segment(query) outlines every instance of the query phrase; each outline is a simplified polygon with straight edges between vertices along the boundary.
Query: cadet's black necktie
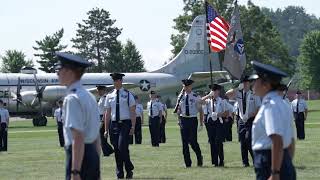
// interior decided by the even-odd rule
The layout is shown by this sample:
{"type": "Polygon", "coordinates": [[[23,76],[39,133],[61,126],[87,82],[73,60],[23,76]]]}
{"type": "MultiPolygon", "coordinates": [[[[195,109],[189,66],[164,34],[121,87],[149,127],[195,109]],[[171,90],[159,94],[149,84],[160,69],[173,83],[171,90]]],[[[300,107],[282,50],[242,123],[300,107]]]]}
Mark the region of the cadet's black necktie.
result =
{"type": "Polygon", "coordinates": [[[216,100],[213,98],[212,99],[212,112],[215,112],[215,105],[214,104],[216,100]]]}
{"type": "Polygon", "coordinates": [[[116,101],[116,121],[120,121],[120,114],[119,99],[119,90],[117,90],[116,94],[117,92],[116,101]]]}
{"type": "Polygon", "coordinates": [[[296,112],[299,113],[299,98],[297,101],[296,112]]]}
{"type": "Polygon", "coordinates": [[[151,100],[150,109],[150,115],[152,118],[153,114],[153,109],[152,108],[153,104],[151,100]]]}
{"type": "Polygon", "coordinates": [[[62,122],[62,108],[60,108],[60,122],[62,122]]]}
{"type": "Polygon", "coordinates": [[[243,96],[243,114],[245,114],[246,110],[246,95],[247,93],[243,91],[244,95],[243,96]]]}
{"type": "Polygon", "coordinates": [[[186,116],[189,116],[190,115],[189,108],[189,98],[187,93],[186,98],[186,103],[185,101],[186,109],[186,116]]]}

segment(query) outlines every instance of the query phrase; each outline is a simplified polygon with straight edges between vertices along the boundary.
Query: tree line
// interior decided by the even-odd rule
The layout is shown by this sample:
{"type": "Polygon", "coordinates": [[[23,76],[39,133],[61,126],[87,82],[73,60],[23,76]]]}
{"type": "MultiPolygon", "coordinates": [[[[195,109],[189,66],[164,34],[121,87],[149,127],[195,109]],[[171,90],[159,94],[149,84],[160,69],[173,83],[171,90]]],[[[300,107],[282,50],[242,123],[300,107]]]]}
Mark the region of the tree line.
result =
{"type": "MultiPolygon", "coordinates": [[[[121,33],[122,29],[114,26],[115,20],[110,18],[110,13],[103,9],[95,8],[87,12],[87,19],[82,20],[82,22],[77,24],[77,28],[75,37],[71,39],[72,47],[75,51],[69,53],[80,55],[95,64],[89,69],[89,72],[141,72],[145,71],[144,62],[140,53],[132,40],[127,40],[123,45],[118,39],[118,37],[121,33]]],[[[38,57],[37,61],[40,65],[39,69],[45,72],[50,73],[55,73],[54,66],[57,61],[56,57],[54,56],[54,52],[59,51],[66,51],[67,45],[63,45],[61,42],[64,32],[63,28],[53,34],[45,36],[44,39],[35,41],[36,45],[32,48],[37,51],[33,56],[38,57]]],[[[18,73],[23,66],[34,66],[31,60],[26,60],[26,56],[22,51],[12,50],[7,50],[2,58],[2,63],[1,72],[7,72],[18,73]]]]}

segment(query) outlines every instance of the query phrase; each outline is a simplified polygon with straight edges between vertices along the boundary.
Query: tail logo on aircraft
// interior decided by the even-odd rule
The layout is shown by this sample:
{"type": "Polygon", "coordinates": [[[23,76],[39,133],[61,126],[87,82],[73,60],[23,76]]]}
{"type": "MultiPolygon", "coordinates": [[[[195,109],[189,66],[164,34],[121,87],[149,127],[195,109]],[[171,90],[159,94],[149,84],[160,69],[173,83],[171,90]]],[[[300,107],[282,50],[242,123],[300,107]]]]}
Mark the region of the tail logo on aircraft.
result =
{"type": "Polygon", "coordinates": [[[140,89],[143,91],[148,91],[149,90],[151,86],[150,87],[150,82],[146,80],[141,80],[140,83],[140,89]]]}

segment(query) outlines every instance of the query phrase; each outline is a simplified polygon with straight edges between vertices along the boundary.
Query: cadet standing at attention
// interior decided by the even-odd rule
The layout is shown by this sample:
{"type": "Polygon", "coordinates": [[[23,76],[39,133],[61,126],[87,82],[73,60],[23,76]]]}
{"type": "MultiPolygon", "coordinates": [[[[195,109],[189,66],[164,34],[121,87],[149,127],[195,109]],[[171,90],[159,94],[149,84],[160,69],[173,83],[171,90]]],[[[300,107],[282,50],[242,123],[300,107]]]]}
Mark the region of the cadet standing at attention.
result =
{"type": "Polygon", "coordinates": [[[110,133],[111,139],[113,147],[114,147],[116,164],[116,172],[117,178],[122,179],[124,178],[123,166],[125,166],[126,174],[126,179],[132,179],[133,175],[133,171],[134,167],[130,159],[129,148],[129,136],[134,134],[135,129],[136,119],[136,115],[135,108],[136,110],[136,105],[134,97],[132,93],[122,87],[122,81],[124,74],[117,73],[110,74],[114,82],[115,89],[110,93],[107,96],[105,104],[106,109],[105,118],[105,137],[107,137],[109,130],[109,125],[111,120],[110,133]]]}
{"type": "Polygon", "coordinates": [[[74,180],[85,179],[96,180],[100,179],[100,162],[99,158],[100,154],[99,119],[99,111],[95,97],[90,93],[81,85],[80,80],[85,71],[85,68],[89,67],[91,63],[78,56],[61,52],[57,52],[56,54],[58,61],[56,68],[60,84],[67,87],[67,96],[64,98],[62,119],[64,120],[64,135],[66,155],[66,180],[72,179],[74,180]]]}
{"type": "Polygon", "coordinates": [[[261,98],[255,95],[250,89],[250,85],[249,76],[245,75],[241,80],[241,82],[243,86],[243,88],[239,89],[234,89],[230,91],[226,92],[230,95],[227,96],[235,97],[236,100],[238,104],[238,108],[237,112],[238,114],[237,118],[238,126],[238,131],[239,135],[241,152],[242,162],[244,167],[250,167],[249,163],[248,154],[249,152],[253,161],[253,154],[251,145],[252,129],[252,124],[255,117],[261,105],[261,98]]]}
{"type": "Polygon", "coordinates": [[[100,121],[100,130],[101,148],[104,156],[110,156],[114,151],[112,147],[108,142],[108,138],[106,138],[104,137],[105,127],[104,123],[103,116],[106,110],[105,105],[104,107],[107,93],[107,87],[105,86],[97,86],[97,90],[98,94],[100,97],[98,102],[100,121]]]}
{"type": "Polygon", "coordinates": [[[8,110],[4,108],[4,103],[0,98],[0,151],[7,151],[8,134],[9,120],[9,114],[8,110]]]}
{"type": "Polygon", "coordinates": [[[223,167],[224,165],[224,151],[223,147],[224,135],[224,130],[223,123],[224,119],[228,114],[226,101],[220,98],[220,93],[222,88],[221,86],[217,84],[213,84],[213,86],[209,85],[209,87],[211,91],[208,95],[203,97],[202,100],[205,101],[208,106],[208,125],[207,123],[208,129],[209,138],[211,153],[211,161],[213,166],[218,167],[218,166],[223,167]]]}
{"type": "Polygon", "coordinates": [[[160,124],[160,143],[166,143],[166,138],[165,127],[167,119],[167,107],[165,103],[163,103],[160,95],[157,95],[157,98],[159,102],[162,106],[162,122],[160,124]]]}
{"type": "MultiPolygon", "coordinates": [[[[134,134],[135,144],[141,144],[142,142],[142,124],[144,123],[143,106],[140,101],[138,96],[135,95],[134,97],[136,102],[136,121],[135,130],[134,134]]],[[[134,135],[130,136],[130,144],[133,144],[133,136],[134,135]]]]}
{"type": "Polygon", "coordinates": [[[262,104],[254,120],[252,130],[252,147],[254,154],[254,166],[257,180],[265,180],[267,179],[272,180],[277,179],[295,180],[296,176],[295,169],[292,163],[292,158],[290,155],[294,146],[292,146],[294,137],[293,136],[293,131],[291,125],[293,117],[287,114],[291,111],[289,107],[278,94],[277,89],[279,88],[282,77],[287,77],[286,73],[272,66],[253,61],[252,63],[253,67],[257,74],[250,76],[250,79],[254,80],[253,91],[258,96],[263,97],[262,104]]]}
{"type": "Polygon", "coordinates": [[[63,101],[61,100],[60,99],[57,103],[58,107],[55,111],[54,114],[55,120],[56,118],[57,126],[58,135],[60,146],[60,147],[64,147],[64,141],[63,132],[63,128],[62,111],[63,101]]]}
{"type": "Polygon", "coordinates": [[[153,147],[159,147],[160,137],[160,125],[162,122],[162,106],[160,102],[156,99],[156,92],[154,91],[150,91],[149,98],[150,96],[150,100],[147,104],[147,108],[149,117],[149,128],[151,139],[151,143],[153,147]]]}
{"type": "Polygon", "coordinates": [[[178,115],[180,115],[179,122],[182,141],[183,151],[184,160],[186,168],[191,167],[192,163],[191,158],[190,160],[189,143],[196,154],[197,158],[197,165],[202,167],[203,163],[203,159],[200,147],[197,141],[197,137],[198,123],[197,114],[200,113],[200,118],[199,120],[201,129],[203,126],[203,120],[202,101],[200,97],[195,94],[192,90],[192,84],[194,81],[190,79],[186,79],[182,80],[184,92],[182,97],[179,102],[179,106],[178,115]]]}
{"type": "Polygon", "coordinates": [[[291,104],[292,104],[292,109],[294,113],[296,127],[297,137],[300,140],[304,140],[305,138],[305,133],[304,124],[307,118],[308,109],[305,101],[301,96],[301,92],[298,90],[296,94],[296,99],[293,100],[291,104]]]}

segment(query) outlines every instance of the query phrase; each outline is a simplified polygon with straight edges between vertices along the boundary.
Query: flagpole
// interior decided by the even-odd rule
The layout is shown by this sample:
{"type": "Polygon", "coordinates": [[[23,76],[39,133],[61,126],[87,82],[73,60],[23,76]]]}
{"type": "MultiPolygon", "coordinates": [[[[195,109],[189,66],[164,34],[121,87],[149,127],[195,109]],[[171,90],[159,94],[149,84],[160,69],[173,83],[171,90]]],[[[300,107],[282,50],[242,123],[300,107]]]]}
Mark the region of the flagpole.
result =
{"type": "MultiPolygon", "coordinates": [[[[209,44],[208,43],[208,39],[207,41],[208,47],[208,58],[210,69],[210,74],[211,86],[212,88],[213,82],[213,78],[212,67],[212,63],[210,57],[211,49],[209,44]]],[[[207,8],[207,4],[208,4],[207,0],[205,0],[205,4],[204,9],[205,7],[206,22],[205,27],[207,32],[208,28],[207,30],[208,26],[208,19],[207,8]]],[[[206,38],[207,39],[207,34],[208,33],[204,33],[206,38]]]]}

